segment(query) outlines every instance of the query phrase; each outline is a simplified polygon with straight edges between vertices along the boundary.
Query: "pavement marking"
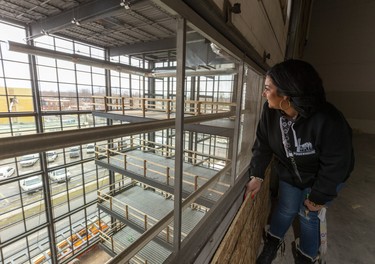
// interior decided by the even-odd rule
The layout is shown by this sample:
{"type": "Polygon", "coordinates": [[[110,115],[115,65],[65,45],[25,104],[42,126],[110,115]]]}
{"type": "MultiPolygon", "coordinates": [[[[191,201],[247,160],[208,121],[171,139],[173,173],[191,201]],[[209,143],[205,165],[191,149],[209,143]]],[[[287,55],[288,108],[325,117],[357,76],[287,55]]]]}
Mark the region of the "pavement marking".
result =
{"type": "Polygon", "coordinates": [[[5,204],[9,204],[9,200],[1,193],[0,194],[1,202],[5,202],[5,204]]]}

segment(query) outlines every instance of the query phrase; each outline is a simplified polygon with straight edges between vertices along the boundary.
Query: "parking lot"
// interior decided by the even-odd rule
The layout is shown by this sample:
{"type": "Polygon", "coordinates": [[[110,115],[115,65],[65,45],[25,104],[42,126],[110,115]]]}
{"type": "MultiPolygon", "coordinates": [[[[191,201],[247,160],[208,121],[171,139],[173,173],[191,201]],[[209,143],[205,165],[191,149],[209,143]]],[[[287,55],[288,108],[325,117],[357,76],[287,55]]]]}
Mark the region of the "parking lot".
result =
{"type": "MultiPolygon", "coordinates": [[[[108,175],[108,171],[101,168],[97,168],[94,162],[94,157],[95,153],[89,148],[88,154],[84,145],[82,149],[78,148],[78,154],[70,155],[70,148],[65,149],[59,149],[52,151],[46,153],[49,180],[52,195],[59,193],[71,188],[82,185],[83,177],[85,183],[95,181],[97,177],[101,178],[108,175]],[[80,163],[81,159],[85,162],[80,163]]],[[[35,190],[26,191],[23,187],[24,179],[17,181],[10,181],[18,177],[23,178],[29,174],[34,176],[27,177],[27,179],[38,178],[42,183],[42,175],[39,154],[30,156],[33,158],[26,160],[27,163],[21,164],[26,161],[19,156],[16,163],[14,159],[0,160],[0,208],[5,211],[20,207],[21,199],[23,204],[29,204],[42,198],[39,197],[43,194],[40,188],[35,187],[35,190]]]]}

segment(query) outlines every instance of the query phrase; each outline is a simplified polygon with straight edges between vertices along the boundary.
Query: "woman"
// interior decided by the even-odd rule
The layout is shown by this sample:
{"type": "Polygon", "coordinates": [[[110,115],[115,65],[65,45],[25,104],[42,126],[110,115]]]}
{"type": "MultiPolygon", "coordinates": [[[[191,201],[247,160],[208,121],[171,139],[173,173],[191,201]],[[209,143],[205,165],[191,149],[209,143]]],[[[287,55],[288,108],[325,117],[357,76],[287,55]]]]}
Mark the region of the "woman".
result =
{"type": "Polygon", "coordinates": [[[332,105],[326,102],[322,81],[315,69],[308,63],[298,60],[288,60],[272,67],[266,74],[265,87],[262,94],[267,100],[263,108],[262,116],[257,129],[256,140],[253,147],[253,155],[250,165],[250,180],[247,184],[246,194],[255,195],[261,187],[265,170],[272,158],[276,159],[276,171],[279,181],[279,192],[277,204],[271,216],[270,228],[267,233],[262,253],[257,259],[257,263],[271,263],[274,259],[286,233],[294,219],[298,214],[300,223],[300,243],[297,247],[296,263],[314,263],[319,257],[320,235],[320,222],[318,216],[319,211],[337,196],[338,187],[347,179],[353,168],[354,162],[351,135],[351,129],[342,114],[332,105]]]}

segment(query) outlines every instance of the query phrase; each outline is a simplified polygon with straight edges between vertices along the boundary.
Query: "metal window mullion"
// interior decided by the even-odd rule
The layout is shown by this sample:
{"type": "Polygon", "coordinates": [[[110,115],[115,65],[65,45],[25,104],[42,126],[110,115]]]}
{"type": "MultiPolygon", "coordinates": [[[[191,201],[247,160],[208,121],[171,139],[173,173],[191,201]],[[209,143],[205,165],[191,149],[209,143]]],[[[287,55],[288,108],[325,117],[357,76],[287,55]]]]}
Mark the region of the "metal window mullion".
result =
{"type": "MultiPolygon", "coordinates": [[[[57,97],[59,101],[58,104],[59,110],[58,110],[60,118],[60,128],[63,128],[63,124],[61,114],[62,109],[61,96],[60,85],[60,81],[57,60],[56,58],[53,58],[54,62],[54,67],[56,75],[56,84],[58,89],[57,90],[57,97]]],[[[56,51],[56,38],[53,38],[54,51],[55,49],[56,51]]],[[[52,96],[54,96],[53,94],[52,96]]]]}
{"type": "MultiPolygon", "coordinates": [[[[55,229],[53,219],[53,210],[51,193],[48,176],[46,155],[44,151],[40,156],[40,163],[42,171],[43,171],[42,176],[44,193],[44,197],[46,216],[48,225],[47,226],[49,239],[49,243],[51,254],[51,258],[52,264],[57,264],[57,255],[55,233],[55,229]]],[[[30,70],[32,89],[32,93],[34,97],[34,107],[36,114],[35,118],[37,130],[38,133],[43,133],[43,128],[41,106],[41,102],[38,84],[38,79],[36,63],[36,59],[34,55],[29,55],[30,66],[30,70]]],[[[29,36],[30,30],[30,26],[26,32],[29,36]]],[[[30,44],[34,45],[33,40],[30,44]]]]}
{"type": "MultiPolygon", "coordinates": [[[[36,62],[35,56],[31,55],[28,55],[30,68],[30,72],[31,82],[33,101],[35,116],[36,128],[36,132],[39,133],[45,132],[43,130],[41,111],[41,100],[39,92],[38,81],[36,62]]],[[[30,44],[34,45],[34,42],[30,44]]]]}
{"type": "Polygon", "coordinates": [[[133,97],[132,81],[132,74],[129,73],[128,75],[129,85],[129,97],[133,97]]]}
{"type": "Polygon", "coordinates": [[[177,18],[177,41],[176,45],[177,49],[177,72],[176,95],[176,108],[175,131],[175,168],[174,213],[174,231],[173,229],[174,237],[173,241],[174,249],[174,253],[176,253],[180,250],[181,242],[182,200],[182,191],[183,153],[184,109],[185,71],[186,49],[186,20],[183,18],[177,18]]]}
{"type": "MultiPolygon", "coordinates": [[[[111,70],[105,69],[105,76],[106,92],[106,96],[112,96],[111,81],[111,70]]],[[[108,176],[109,182],[109,190],[111,194],[112,195],[115,190],[115,186],[113,185],[115,182],[115,175],[114,171],[110,170],[109,171],[109,178],[108,176]]],[[[105,59],[106,61],[110,61],[109,49],[106,49],[105,52],[105,59]]],[[[111,119],[107,119],[107,125],[109,126],[113,125],[113,120],[111,119]]],[[[107,141],[108,146],[112,146],[113,142],[113,138],[109,139],[107,141]]],[[[112,225],[115,224],[116,220],[112,215],[110,220],[112,225]]]]}
{"type": "MultiPolygon", "coordinates": [[[[105,96],[112,96],[111,83],[111,70],[105,69],[105,90],[106,88],[105,96]]],[[[105,61],[109,61],[110,59],[109,55],[109,51],[107,48],[105,51],[105,61]]],[[[107,119],[107,124],[108,126],[112,125],[112,119],[107,119]]]]}
{"type": "Polygon", "coordinates": [[[236,110],[234,132],[232,155],[231,185],[234,186],[234,185],[236,181],[237,165],[238,147],[239,133],[240,129],[241,111],[241,106],[243,91],[242,93],[243,88],[244,72],[244,62],[241,62],[238,67],[239,67],[236,85],[236,110]]]}
{"type": "MultiPolygon", "coordinates": [[[[22,213],[23,224],[25,232],[24,234],[23,235],[26,241],[26,246],[29,257],[30,255],[29,246],[29,242],[28,237],[25,233],[27,233],[29,231],[27,227],[26,220],[27,217],[26,216],[24,203],[22,192],[22,190],[20,186],[20,184],[18,184],[18,187],[20,195],[20,204],[22,205],[21,209],[22,213]]],[[[22,239],[18,239],[16,240],[20,240],[22,239]]],[[[17,175],[19,175],[18,173],[17,175]]],[[[19,182],[21,182],[20,180],[19,182]]]]}
{"type": "MultiPolygon", "coordinates": [[[[195,84],[196,78],[197,77],[193,76],[191,77],[190,78],[190,100],[194,101],[196,96],[196,82],[195,84]]],[[[188,140],[189,147],[188,149],[192,151],[196,151],[196,141],[194,141],[194,135],[196,135],[198,133],[196,132],[189,131],[189,142],[188,140]]],[[[189,158],[188,162],[191,163],[195,164],[195,160],[193,158],[193,153],[191,152],[189,153],[188,154],[189,158]]],[[[190,104],[190,109],[193,108],[194,110],[195,106],[194,104],[190,104]]]]}
{"type": "MultiPolygon", "coordinates": [[[[79,103],[78,86],[78,82],[77,67],[77,63],[75,63],[73,64],[74,70],[74,76],[75,80],[74,81],[75,91],[76,97],[74,98],[77,106],[77,111],[79,111],[79,103]]],[[[79,115],[77,115],[78,127],[80,127],[80,122],[79,115]]],[[[73,52],[75,52],[75,41],[73,41],[73,52]]],[[[63,111],[62,107],[61,110],[63,111]]]]}
{"type": "MultiPolygon", "coordinates": [[[[7,113],[10,113],[10,107],[9,96],[7,84],[7,79],[5,74],[4,57],[3,59],[1,44],[0,47],[0,56],[1,60],[0,60],[2,71],[3,79],[4,83],[4,87],[6,99],[6,105],[8,110],[7,113]]],[[[12,136],[13,134],[13,130],[12,126],[11,117],[9,117],[9,121],[11,133],[12,136]]]]}
{"type": "MultiPolygon", "coordinates": [[[[152,80],[152,84],[150,84],[150,78],[148,78],[148,90],[149,96],[155,94],[155,78],[151,78],[152,80]],[[150,88],[153,92],[154,93],[150,93],[150,88]]],[[[145,84],[146,80],[146,76],[143,75],[142,78],[142,83],[141,81],[143,88],[144,93],[146,88],[145,86],[146,86],[145,84]]],[[[145,68],[145,56],[143,53],[142,60],[143,68],[145,68]]],[[[147,97],[145,95],[145,93],[143,97],[147,97]]],[[[139,79],[139,76],[138,77],[139,79]]]]}

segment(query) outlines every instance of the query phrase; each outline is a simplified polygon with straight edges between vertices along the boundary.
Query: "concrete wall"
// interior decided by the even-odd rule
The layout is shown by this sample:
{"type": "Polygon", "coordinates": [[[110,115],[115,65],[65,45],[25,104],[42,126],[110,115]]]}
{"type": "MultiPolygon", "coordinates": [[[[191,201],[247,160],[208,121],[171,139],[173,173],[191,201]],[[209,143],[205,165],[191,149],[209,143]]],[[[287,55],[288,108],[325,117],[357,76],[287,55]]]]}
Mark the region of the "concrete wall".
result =
{"type": "Polygon", "coordinates": [[[323,80],[327,94],[328,100],[338,107],[345,115],[353,129],[366,133],[375,134],[375,82],[375,1],[365,0],[315,0],[312,13],[310,28],[310,32],[303,58],[312,63],[318,70],[323,80]]]}
{"type": "MultiPolygon", "coordinates": [[[[229,0],[230,4],[239,3],[241,4],[241,14],[236,14],[232,13],[229,22],[233,24],[236,28],[249,42],[262,57],[265,54],[270,54],[270,58],[266,60],[268,65],[272,65],[283,60],[285,53],[289,21],[287,16],[284,21],[282,8],[278,1],[272,0],[229,0]]],[[[225,1],[221,0],[213,0],[214,3],[224,12],[225,1]]]]}
{"type": "MultiPolygon", "coordinates": [[[[324,82],[328,100],[338,107],[344,114],[353,128],[361,132],[375,134],[375,110],[372,106],[375,101],[375,74],[373,70],[375,66],[375,1],[369,0],[314,0],[310,26],[302,59],[309,61],[317,68],[324,82]]],[[[262,57],[264,53],[270,53],[271,58],[266,61],[270,66],[284,59],[289,23],[288,16],[285,23],[279,1],[263,0],[229,0],[230,4],[241,3],[241,14],[231,14],[231,22],[251,44],[262,57]]],[[[225,0],[214,0],[218,7],[223,10],[225,0]]]]}

